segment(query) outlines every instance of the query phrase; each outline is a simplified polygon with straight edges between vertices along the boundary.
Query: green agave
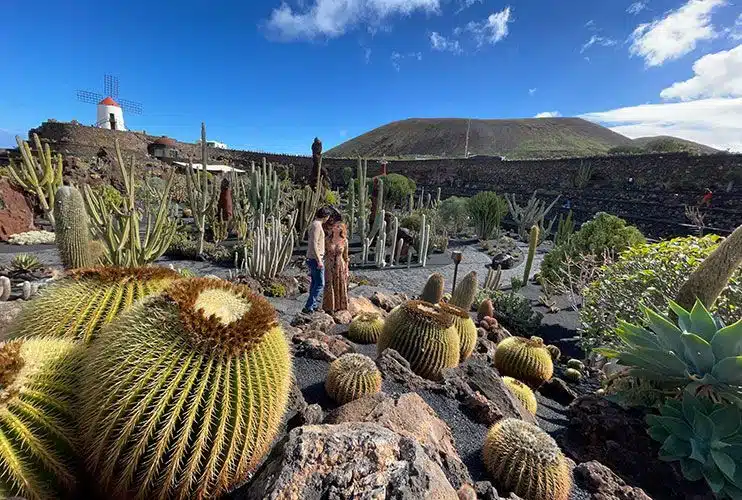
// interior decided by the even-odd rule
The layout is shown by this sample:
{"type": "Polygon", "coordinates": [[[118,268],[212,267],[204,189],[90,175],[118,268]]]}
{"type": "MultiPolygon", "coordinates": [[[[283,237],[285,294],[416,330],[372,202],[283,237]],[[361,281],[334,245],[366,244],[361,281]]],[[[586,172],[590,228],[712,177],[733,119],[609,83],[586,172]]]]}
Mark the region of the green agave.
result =
{"type": "Polygon", "coordinates": [[[680,462],[681,469],[685,478],[691,481],[704,479],[712,491],[720,498],[742,499],[742,417],[739,407],[727,404],[716,404],[705,398],[696,397],[685,392],[682,400],[668,400],[660,409],[660,415],[647,415],[646,420],[649,425],[648,433],[655,440],[661,443],[660,460],[671,462],[680,462]]]}
{"type": "Polygon", "coordinates": [[[617,358],[620,364],[631,368],[628,374],[667,385],[685,389],[691,393],[708,396],[717,401],[726,400],[742,406],[742,320],[726,327],[717,316],[711,314],[700,301],[697,301],[690,312],[673,302],[670,302],[670,308],[677,317],[677,323],[673,322],[667,317],[645,307],[649,329],[619,321],[617,334],[623,344],[617,349],[596,349],[599,353],[612,358],[617,358]]]}

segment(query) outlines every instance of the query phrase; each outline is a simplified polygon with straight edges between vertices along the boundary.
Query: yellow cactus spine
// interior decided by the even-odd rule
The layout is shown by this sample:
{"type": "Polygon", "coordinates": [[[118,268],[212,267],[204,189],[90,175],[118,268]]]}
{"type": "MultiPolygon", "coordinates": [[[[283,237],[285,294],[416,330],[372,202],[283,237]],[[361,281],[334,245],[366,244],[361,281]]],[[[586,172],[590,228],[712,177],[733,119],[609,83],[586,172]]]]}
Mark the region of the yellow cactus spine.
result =
{"type": "Polygon", "coordinates": [[[63,265],[67,269],[79,268],[92,266],[94,262],[91,252],[91,241],[87,214],[82,194],[73,186],[61,186],[56,194],[54,205],[56,243],[63,265]]]}
{"type": "Polygon", "coordinates": [[[420,300],[435,304],[439,303],[443,297],[444,289],[444,277],[439,273],[432,273],[428,279],[420,296],[420,300]]]}
{"type": "Polygon", "coordinates": [[[471,308],[478,290],[477,275],[475,271],[470,271],[457,285],[453,293],[450,301],[451,305],[457,306],[468,312],[471,308]]]}
{"type": "Polygon", "coordinates": [[[555,441],[536,425],[512,418],[508,418],[499,421],[488,431],[483,448],[483,459],[487,470],[493,479],[496,487],[512,492],[526,500],[568,500],[572,483],[570,470],[565,458],[555,441]]]}
{"type": "Polygon", "coordinates": [[[475,348],[477,340],[477,329],[474,322],[466,311],[458,307],[445,303],[441,303],[438,307],[443,312],[449,315],[453,318],[453,324],[456,329],[459,336],[460,350],[460,355],[459,362],[463,362],[471,355],[475,348]]]}
{"type": "Polygon", "coordinates": [[[0,343],[0,383],[2,387],[0,394],[0,498],[19,496],[30,499],[56,499],[73,493],[76,486],[75,461],[78,451],[74,414],[78,384],[77,375],[81,366],[81,349],[74,341],[62,339],[34,338],[0,343]]]}
{"type": "Polygon", "coordinates": [[[330,365],[325,385],[327,394],[337,403],[342,404],[379,392],[381,388],[382,380],[381,374],[373,360],[363,354],[348,353],[333,361],[330,365]]]}
{"type": "Polygon", "coordinates": [[[535,415],[537,410],[537,400],[532,390],[527,386],[521,382],[511,377],[503,376],[502,379],[504,384],[510,391],[522,404],[531,414],[535,415]]]}
{"type": "Polygon", "coordinates": [[[376,343],[384,326],[384,321],[379,314],[374,313],[362,312],[355,316],[349,325],[348,338],[355,343],[364,344],[376,343]]]}
{"type": "Polygon", "coordinates": [[[80,421],[82,442],[89,474],[98,481],[101,492],[107,498],[217,498],[233,488],[251,472],[269,449],[279,429],[287,406],[292,367],[288,343],[282,332],[274,309],[265,299],[252,293],[249,288],[217,279],[193,278],[175,282],[161,294],[141,302],[102,331],[87,351],[82,385],[80,421]]]}
{"type": "Polygon", "coordinates": [[[441,380],[443,370],[458,365],[460,353],[459,335],[453,324],[453,318],[437,309],[433,304],[421,301],[409,301],[391,311],[385,322],[384,327],[377,343],[377,348],[379,355],[387,348],[395,349],[409,362],[412,370],[422,377],[434,380],[441,380]]]}
{"type": "Polygon", "coordinates": [[[521,337],[508,337],[499,343],[495,352],[494,365],[501,374],[515,378],[533,387],[538,387],[544,382],[551,379],[553,372],[553,362],[550,354],[539,337],[535,337],[529,340],[521,337]]]}

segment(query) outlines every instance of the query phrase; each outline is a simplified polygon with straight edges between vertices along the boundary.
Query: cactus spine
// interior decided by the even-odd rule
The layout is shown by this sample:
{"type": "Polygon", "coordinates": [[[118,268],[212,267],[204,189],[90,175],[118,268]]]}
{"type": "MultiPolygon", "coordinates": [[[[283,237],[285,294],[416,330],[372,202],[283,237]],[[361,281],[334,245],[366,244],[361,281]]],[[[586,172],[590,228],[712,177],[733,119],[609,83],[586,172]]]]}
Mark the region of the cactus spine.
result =
{"type": "Polygon", "coordinates": [[[433,304],[437,304],[441,301],[444,291],[444,277],[439,273],[434,273],[429,276],[420,296],[420,300],[433,304]]]}
{"type": "Polygon", "coordinates": [[[458,365],[460,353],[459,335],[450,316],[436,309],[434,305],[421,301],[408,301],[392,311],[385,321],[384,327],[377,343],[377,350],[379,355],[387,348],[395,349],[409,362],[412,370],[422,377],[434,380],[441,380],[443,370],[458,365]]]}
{"type": "Polygon", "coordinates": [[[513,396],[521,402],[524,407],[532,414],[535,415],[537,410],[537,400],[532,390],[527,386],[521,382],[511,377],[505,376],[501,378],[505,385],[510,391],[513,396]]]}
{"type": "Polygon", "coordinates": [[[56,224],[53,210],[56,192],[62,184],[63,160],[61,155],[52,156],[49,144],[42,145],[38,135],[34,133],[33,138],[38,158],[34,158],[28,143],[22,140],[20,136],[16,136],[16,141],[23,160],[19,167],[11,160],[9,172],[14,182],[28,193],[36,196],[45,215],[52,225],[56,224]]]}
{"type": "Polygon", "coordinates": [[[477,275],[475,271],[470,271],[456,287],[452,294],[452,297],[450,303],[467,311],[471,309],[478,290],[477,275]]]}
{"type": "Polygon", "coordinates": [[[362,312],[355,316],[349,325],[348,338],[355,343],[364,344],[376,343],[383,328],[384,322],[380,315],[375,313],[362,312]]]}
{"type": "Polygon", "coordinates": [[[535,253],[539,240],[539,231],[540,233],[539,226],[535,225],[531,227],[529,239],[529,248],[527,257],[522,281],[524,286],[528,283],[535,253]]]}
{"type": "Polygon", "coordinates": [[[107,498],[217,498],[233,488],[250,473],[269,449],[281,425],[287,404],[292,369],[288,343],[281,330],[275,311],[265,299],[254,294],[246,287],[212,279],[196,278],[176,282],[160,295],[140,303],[102,332],[87,352],[82,384],[80,422],[83,447],[90,476],[98,481],[102,494],[107,498]]]}
{"type": "Polygon", "coordinates": [[[536,425],[513,418],[507,418],[498,422],[488,431],[483,448],[483,459],[487,470],[494,480],[496,487],[512,492],[526,500],[568,500],[572,482],[570,470],[565,458],[555,441],[536,425]]]}
{"type": "Polygon", "coordinates": [[[499,343],[495,352],[494,365],[501,374],[515,378],[533,387],[538,387],[544,382],[550,380],[553,374],[553,363],[550,353],[539,338],[526,339],[521,337],[508,337],[499,343]]]}
{"type": "Polygon", "coordinates": [[[54,206],[56,243],[63,265],[67,269],[88,267],[94,264],[91,254],[90,234],[88,226],[88,218],[83,198],[79,190],[71,186],[62,186],[56,193],[54,206]]]}
{"type": "Polygon", "coordinates": [[[380,391],[382,382],[381,374],[373,360],[363,354],[348,353],[333,361],[330,365],[325,385],[326,393],[339,404],[344,404],[380,391]]]}
{"type": "Polygon", "coordinates": [[[475,324],[469,315],[467,311],[447,303],[440,303],[438,306],[442,312],[450,315],[453,319],[453,323],[458,333],[460,346],[460,353],[459,362],[466,360],[472,353],[476,345],[477,339],[477,329],[475,324]]]}

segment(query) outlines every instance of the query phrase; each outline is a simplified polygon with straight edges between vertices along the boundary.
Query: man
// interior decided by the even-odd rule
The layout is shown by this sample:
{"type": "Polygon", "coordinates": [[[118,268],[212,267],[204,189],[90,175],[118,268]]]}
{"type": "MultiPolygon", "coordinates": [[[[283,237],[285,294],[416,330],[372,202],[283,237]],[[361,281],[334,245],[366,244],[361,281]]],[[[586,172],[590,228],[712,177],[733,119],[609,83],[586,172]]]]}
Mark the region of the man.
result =
{"type": "Polygon", "coordinates": [[[325,250],[325,236],[323,226],[327,221],[332,212],[326,207],[322,207],[316,212],[315,217],[310,226],[308,232],[307,264],[309,269],[311,282],[308,299],[302,313],[311,313],[316,311],[319,306],[319,299],[324,287],[324,266],[323,262],[325,250]]]}

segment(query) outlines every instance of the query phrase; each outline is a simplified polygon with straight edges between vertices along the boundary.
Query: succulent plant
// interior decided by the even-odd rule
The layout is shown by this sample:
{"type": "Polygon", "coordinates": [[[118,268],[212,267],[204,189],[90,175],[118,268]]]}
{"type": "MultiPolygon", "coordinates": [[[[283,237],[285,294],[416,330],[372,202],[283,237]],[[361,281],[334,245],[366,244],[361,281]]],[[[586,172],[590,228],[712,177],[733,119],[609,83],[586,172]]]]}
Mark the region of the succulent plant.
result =
{"type": "Polygon", "coordinates": [[[491,299],[483,299],[479,305],[477,312],[477,319],[481,321],[486,317],[494,317],[494,309],[493,304],[491,299]]]}
{"type": "Polygon", "coordinates": [[[582,372],[577,369],[573,368],[567,368],[564,372],[563,374],[564,378],[570,381],[576,382],[580,380],[582,377],[582,372]]]}
{"type": "Polygon", "coordinates": [[[31,254],[23,253],[15,255],[11,261],[10,265],[12,270],[16,272],[32,272],[40,269],[42,265],[37,257],[31,254]]]}
{"type": "Polygon", "coordinates": [[[90,246],[90,231],[88,225],[88,216],[82,194],[74,186],[63,186],[56,192],[54,206],[56,243],[64,268],[69,269],[88,267],[94,264],[90,246]]]}
{"type": "Polygon", "coordinates": [[[460,352],[459,363],[470,357],[475,348],[477,340],[477,327],[467,311],[451,304],[441,303],[438,306],[441,311],[449,315],[453,318],[453,324],[459,336],[460,352]]]}
{"type": "Polygon", "coordinates": [[[112,321],[118,314],[132,306],[134,302],[146,296],[157,293],[179,277],[175,270],[159,267],[123,268],[111,267],[96,267],[70,271],[66,277],[55,283],[44,288],[42,293],[30,303],[25,305],[9,329],[9,338],[43,335],[75,339],[89,342],[104,325],[112,321]]]}
{"type": "Polygon", "coordinates": [[[493,479],[496,487],[512,492],[526,500],[568,500],[572,481],[569,467],[564,456],[555,441],[545,432],[535,425],[518,419],[506,418],[498,422],[488,431],[483,448],[483,459],[487,470],[493,479]]]}
{"type": "Polygon", "coordinates": [[[585,368],[584,364],[579,360],[574,358],[573,358],[569,360],[568,359],[567,366],[568,368],[577,369],[575,370],[583,371],[585,368]]]}
{"type": "Polygon", "coordinates": [[[384,321],[379,314],[375,313],[362,312],[354,317],[349,326],[348,337],[351,341],[362,344],[376,343],[384,325],[384,321]]]}
{"type": "Polygon", "coordinates": [[[56,499],[73,493],[76,487],[75,462],[78,451],[74,413],[78,384],[77,374],[80,367],[81,349],[72,340],[40,338],[14,340],[0,344],[0,472],[0,497],[20,496],[30,499],[56,499]]]}
{"type": "Polygon", "coordinates": [[[659,382],[666,386],[683,388],[694,394],[706,395],[717,401],[722,399],[742,405],[742,319],[726,327],[718,317],[711,314],[700,301],[696,301],[691,311],[687,311],[674,302],[670,302],[670,308],[677,316],[677,325],[667,317],[649,309],[645,309],[649,329],[620,321],[617,333],[623,344],[617,349],[597,349],[599,353],[611,358],[617,358],[620,365],[630,367],[629,374],[659,382]]]}
{"type": "Polygon", "coordinates": [[[392,310],[384,322],[384,327],[377,343],[377,350],[379,355],[387,348],[395,349],[409,362],[412,370],[422,377],[434,380],[442,379],[442,370],[458,365],[460,354],[459,334],[453,324],[453,318],[437,309],[434,305],[423,301],[408,301],[392,310]]]}
{"type": "Polygon", "coordinates": [[[461,280],[453,291],[450,303],[467,311],[471,310],[472,305],[478,292],[478,288],[477,275],[475,271],[471,271],[461,280]]]}
{"type": "Polygon", "coordinates": [[[435,304],[439,303],[443,297],[444,287],[444,277],[439,273],[432,273],[428,279],[424,287],[420,297],[420,300],[435,304]]]}
{"type": "Polygon", "coordinates": [[[343,404],[379,392],[381,388],[382,379],[381,374],[373,360],[365,355],[354,353],[347,353],[333,361],[330,365],[325,385],[326,392],[336,403],[343,404]]]}
{"type": "Polygon", "coordinates": [[[553,374],[553,362],[550,354],[540,339],[536,337],[531,339],[520,337],[508,337],[499,343],[495,352],[494,365],[501,374],[513,377],[533,387],[537,387],[546,381],[550,380],[553,374]]]}
{"type": "Polygon", "coordinates": [[[553,362],[558,362],[561,357],[561,353],[560,349],[556,346],[554,345],[546,345],[546,348],[551,356],[553,362]]]}
{"type": "Polygon", "coordinates": [[[275,311],[266,299],[251,292],[248,287],[208,278],[194,278],[175,282],[161,294],[141,302],[100,332],[87,351],[81,395],[80,427],[88,471],[107,498],[217,498],[232,488],[250,473],[269,449],[280,427],[287,405],[292,366],[288,343],[280,327],[275,311]]]}
{"type": "Polygon", "coordinates": [[[669,400],[659,408],[660,415],[649,415],[645,418],[649,426],[648,432],[651,437],[662,444],[660,451],[660,459],[669,462],[680,462],[680,468],[685,478],[691,481],[703,479],[718,498],[742,499],[742,434],[740,409],[733,405],[712,403],[709,399],[696,397],[686,392],[681,400],[669,400]]]}
{"type": "Polygon", "coordinates": [[[537,410],[537,400],[532,390],[524,384],[516,379],[507,376],[503,376],[502,381],[514,397],[519,400],[522,404],[531,414],[535,415],[537,410]]]}
{"type": "Polygon", "coordinates": [[[529,248],[525,265],[524,272],[522,280],[522,285],[527,285],[529,281],[533,260],[535,255],[536,249],[539,243],[539,236],[540,230],[538,225],[533,225],[530,230],[529,241],[529,248]]]}

